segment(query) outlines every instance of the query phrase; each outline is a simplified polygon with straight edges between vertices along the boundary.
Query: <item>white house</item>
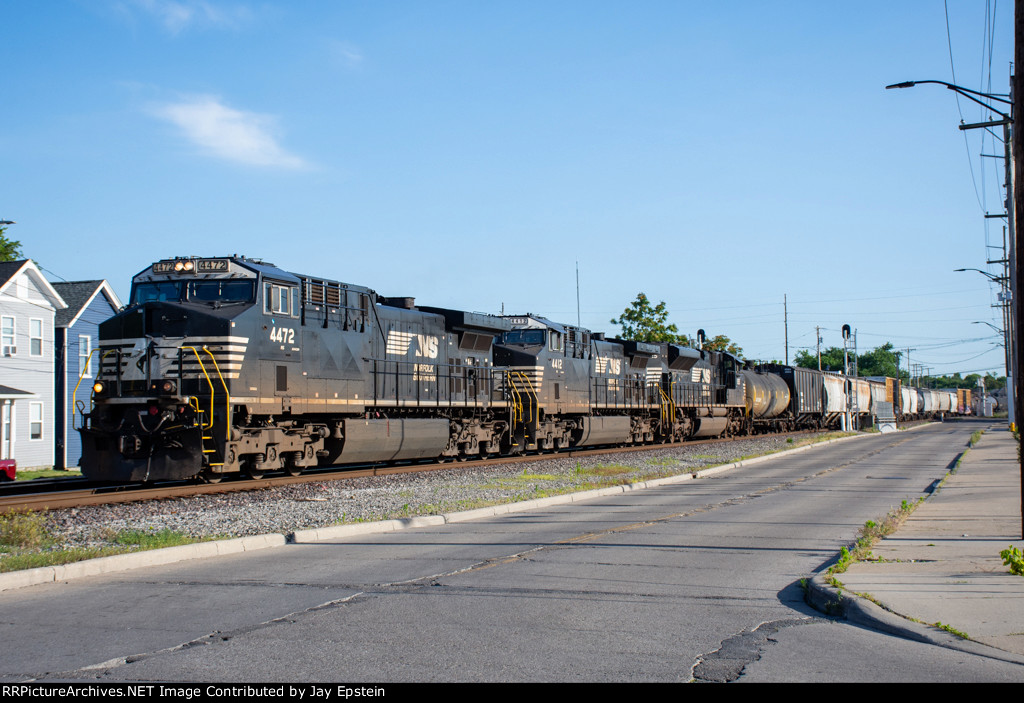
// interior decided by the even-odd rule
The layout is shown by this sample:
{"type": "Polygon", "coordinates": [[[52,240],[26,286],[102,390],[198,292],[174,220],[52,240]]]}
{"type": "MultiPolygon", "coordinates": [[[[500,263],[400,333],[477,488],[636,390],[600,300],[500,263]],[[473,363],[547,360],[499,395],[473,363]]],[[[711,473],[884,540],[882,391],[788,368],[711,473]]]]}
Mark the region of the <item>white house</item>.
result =
{"type": "Polygon", "coordinates": [[[19,469],[51,467],[54,463],[54,439],[51,435],[54,427],[55,395],[55,312],[68,306],[31,260],[0,263],[0,459],[16,459],[19,469]]]}

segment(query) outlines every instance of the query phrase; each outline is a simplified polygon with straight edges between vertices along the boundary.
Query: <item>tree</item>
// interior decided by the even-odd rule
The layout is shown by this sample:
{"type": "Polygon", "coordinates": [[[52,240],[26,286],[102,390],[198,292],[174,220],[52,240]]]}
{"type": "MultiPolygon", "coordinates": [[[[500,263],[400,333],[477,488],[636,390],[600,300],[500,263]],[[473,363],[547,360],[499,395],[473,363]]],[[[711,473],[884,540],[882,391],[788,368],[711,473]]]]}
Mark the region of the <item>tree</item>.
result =
{"type": "Polygon", "coordinates": [[[6,262],[19,260],[22,258],[21,245],[20,241],[11,240],[7,239],[5,235],[7,227],[0,227],[0,262],[6,262]]]}
{"type": "MultiPolygon", "coordinates": [[[[842,372],[844,369],[844,353],[842,348],[836,347],[831,347],[821,351],[821,369],[825,371],[835,371],[842,372]]],[[[818,369],[818,361],[817,354],[809,350],[800,350],[794,358],[795,365],[800,367],[818,369]]],[[[850,360],[851,368],[853,363],[852,354],[850,360]]]]}
{"type": "Polygon", "coordinates": [[[622,326],[622,337],[629,340],[651,342],[671,342],[691,346],[691,341],[687,336],[678,334],[678,328],[673,324],[667,324],[668,313],[664,301],[660,302],[657,306],[652,306],[646,295],[640,291],[630,307],[626,308],[618,319],[612,319],[610,323],[622,326]]]}
{"type": "Polygon", "coordinates": [[[710,339],[706,339],[703,345],[703,349],[715,351],[724,351],[742,358],[742,349],[725,335],[717,335],[710,339]]]}
{"type": "Polygon", "coordinates": [[[858,356],[858,372],[860,376],[882,376],[897,378],[899,373],[899,363],[902,353],[894,351],[893,343],[888,343],[858,356]]]}

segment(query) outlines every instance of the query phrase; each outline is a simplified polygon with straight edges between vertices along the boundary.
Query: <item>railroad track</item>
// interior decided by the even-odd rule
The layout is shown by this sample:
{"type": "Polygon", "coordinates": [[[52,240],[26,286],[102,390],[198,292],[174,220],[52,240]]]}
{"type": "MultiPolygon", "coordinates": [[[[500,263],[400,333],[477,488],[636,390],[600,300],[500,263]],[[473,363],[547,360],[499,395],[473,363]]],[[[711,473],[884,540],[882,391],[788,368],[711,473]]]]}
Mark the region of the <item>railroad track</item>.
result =
{"type": "MultiPolygon", "coordinates": [[[[751,438],[744,436],[724,439],[718,438],[672,443],[589,449],[578,449],[520,456],[482,459],[465,462],[430,462],[408,464],[359,466],[345,469],[331,467],[309,470],[298,476],[274,475],[257,480],[239,478],[214,484],[187,482],[170,482],[159,484],[97,484],[84,479],[52,479],[0,484],[0,514],[26,510],[37,511],[98,505],[249,491],[288,485],[463,468],[472,469],[502,464],[539,462],[557,457],[565,458],[597,456],[725,443],[751,438]]],[[[815,433],[811,430],[770,435],[776,437],[789,437],[815,433]]]]}

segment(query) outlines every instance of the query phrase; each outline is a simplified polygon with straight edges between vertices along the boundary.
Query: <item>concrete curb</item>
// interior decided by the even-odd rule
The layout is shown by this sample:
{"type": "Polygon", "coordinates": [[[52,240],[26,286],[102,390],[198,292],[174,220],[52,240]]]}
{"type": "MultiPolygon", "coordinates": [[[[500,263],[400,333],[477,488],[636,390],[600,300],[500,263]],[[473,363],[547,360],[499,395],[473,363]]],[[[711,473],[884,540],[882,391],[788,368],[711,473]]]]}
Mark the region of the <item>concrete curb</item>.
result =
{"type": "Polygon", "coordinates": [[[914,621],[884,608],[868,599],[850,591],[835,588],[827,583],[823,574],[815,574],[807,583],[806,601],[810,606],[826,615],[837,617],[866,628],[907,639],[971,654],[1018,664],[1024,664],[1024,657],[972,640],[961,638],[928,624],[914,621]]]}
{"type": "Polygon", "coordinates": [[[784,454],[801,452],[839,442],[873,436],[869,434],[859,434],[787,449],[694,472],[640,482],[445,514],[412,517],[300,530],[287,537],[282,534],[267,534],[103,557],[63,565],[0,573],[0,592],[43,583],[52,583],[99,574],[120,572],[148,566],[163,565],[185,560],[211,557],[286,545],[287,543],[308,544],[321,541],[463,522],[479,519],[590,500],[631,491],[685,482],[766,461],[784,454]]]}
{"type": "Polygon", "coordinates": [[[285,544],[285,536],[280,534],[267,534],[216,541],[198,543],[91,559],[58,566],[41,567],[19,571],[0,573],[0,591],[9,590],[25,586],[69,580],[88,576],[125,571],[147,566],[162,565],[188,560],[219,556],[281,546],[285,544]]]}

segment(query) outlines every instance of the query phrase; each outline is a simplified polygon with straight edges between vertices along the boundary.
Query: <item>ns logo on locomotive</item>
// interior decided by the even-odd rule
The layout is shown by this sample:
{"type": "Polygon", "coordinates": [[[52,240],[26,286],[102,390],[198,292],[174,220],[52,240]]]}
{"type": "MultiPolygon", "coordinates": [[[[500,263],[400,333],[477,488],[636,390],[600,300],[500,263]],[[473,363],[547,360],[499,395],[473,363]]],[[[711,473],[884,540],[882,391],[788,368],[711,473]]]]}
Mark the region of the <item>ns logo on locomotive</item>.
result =
{"type": "Polygon", "coordinates": [[[364,286],[287,272],[261,260],[235,256],[158,261],[134,277],[128,307],[100,325],[99,368],[89,403],[77,401],[83,445],[82,473],[95,480],[138,481],[200,477],[211,482],[238,472],[257,478],[269,470],[298,474],[307,467],[424,459],[454,460],[583,446],[665,442],[701,437],[834,425],[845,406],[846,381],[791,367],[753,367],[732,355],[669,344],[607,339],[601,334],[531,315],[499,316],[415,305],[413,298],[387,298],[364,286]]]}

